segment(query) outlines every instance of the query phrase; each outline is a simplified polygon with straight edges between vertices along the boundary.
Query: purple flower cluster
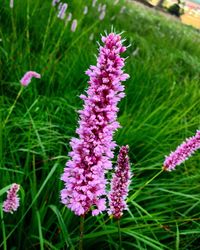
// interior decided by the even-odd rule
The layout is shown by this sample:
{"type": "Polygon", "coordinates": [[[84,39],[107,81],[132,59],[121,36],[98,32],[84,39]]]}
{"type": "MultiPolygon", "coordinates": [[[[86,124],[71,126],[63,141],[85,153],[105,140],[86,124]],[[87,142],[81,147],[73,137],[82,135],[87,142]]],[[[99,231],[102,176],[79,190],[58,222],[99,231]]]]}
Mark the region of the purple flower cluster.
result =
{"type": "Polygon", "coordinates": [[[118,109],[117,105],[121,98],[125,97],[124,90],[124,86],[122,86],[121,81],[125,81],[130,75],[124,74],[122,69],[124,65],[124,59],[119,56],[127,49],[122,44],[120,35],[112,33],[105,37],[101,37],[105,47],[101,47],[97,61],[97,66],[90,66],[90,69],[85,72],[90,77],[88,90],[86,95],[80,95],[84,102],[84,109],[79,111],[80,116],[79,127],[76,131],[80,138],[72,138],[70,143],[72,150],[68,155],[72,158],[67,163],[61,178],[65,183],[65,187],[61,192],[61,201],[77,215],[84,215],[90,210],[92,210],[92,215],[97,215],[106,209],[105,200],[102,196],[106,194],[106,181],[105,174],[107,170],[112,168],[111,158],[113,158],[113,151],[116,145],[113,139],[113,134],[120,126],[116,120],[118,109]]]}
{"type": "Polygon", "coordinates": [[[179,165],[190,157],[196,150],[200,148],[200,130],[197,130],[196,135],[192,137],[186,139],[186,141],[181,144],[181,145],[177,147],[177,149],[168,156],[165,159],[163,168],[165,169],[163,170],[169,171],[174,170],[177,165],[179,165]]]}
{"type": "Polygon", "coordinates": [[[20,187],[21,186],[15,183],[14,184],[13,183],[11,187],[7,192],[7,199],[4,201],[3,206],[3,210],[4,212],[8,212],[13,213],[13,211],[16,211],[19,206],[19,198],[17,194],[18,190],[19,191],[20,187]]]}
{"type": "Polygon", "coordinates": [[[128,194],[128,188],[130,183],[131,175],[129,159],[128,154],[128,146],[122,146],[119,153],[118,157],[117,166],[116,170],[112,177],[111,184],[111,191],[110,191],[108,196],[109,200],[109,208],[110,206],[108,213],[114,217],[114,218],[119,219],[123,214],[123,210],[127,209],[127,205],[125,200],[128,194]]]}

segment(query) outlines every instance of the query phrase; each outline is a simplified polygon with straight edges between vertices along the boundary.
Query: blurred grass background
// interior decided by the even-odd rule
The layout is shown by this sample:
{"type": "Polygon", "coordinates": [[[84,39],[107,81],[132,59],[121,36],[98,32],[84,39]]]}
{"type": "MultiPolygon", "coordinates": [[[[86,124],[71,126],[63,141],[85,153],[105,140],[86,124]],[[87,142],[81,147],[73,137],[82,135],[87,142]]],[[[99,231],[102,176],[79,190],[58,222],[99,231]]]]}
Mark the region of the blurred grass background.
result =
{"type": "MultiPolygon", "coordinates": [[[[95,64],[100,35],[110,31],[112,26],[118,32],[125,31],[121,37],[126,38],[125,45],[131,44],[124,56],[127,57],[125,70],[131,77],[126,83],[126,96],[120,103],[119,121],[123,127],[116,133],[115,139],[119,145],[129,144],[132,169],[134,174],[129,194],[129,210],[125,212],[121,222],[123,249],[172,249],[190,250],[199,249],[200,233],[200,185],[199,152],[171,173],[163,173],[135,195],[140,188],[161,170],[164,158],[187,137],[194,135],[195,131],[200,128],[200,32],[193,28],[184,26],[179,22],[130,2],[120,1],[116,4],[112,1],[98,1],[94,8],[91,1],[76,0],[68,3],[67,15],[70,11],[75,19],[79,20],[76,32],[70,32],[71,23],[57,18],[57,6],[53,7],[51,1],[32,0],[14,1],[14,8],[9,8],[9,2],[0,0],[0,20],[1,24],[0,37],[0,72],[1,76],[0,93],[0,189],[14,182],[21,184],[21,206],[14,215],[4,214],[4,221],[7,239],[0,234],[0,249],[7,243],[8,249],[76,249],[79,235],[79,218],[60,203],[59,193],[63,186],[60,177],[70,152],[69,139],[75,135],[78,118],[77,111],[83,107],[79,96],[87,87],[88,78],[84,73],[91,64],[95,64]],[[20,79],[28,69],[42,74],[41,80],[33,79],[30,85],[24,89],[5,127],[3,123],[20,89],[20,79]],[[106,14],[104,20],[99,20],[98,3],[106,4],[106,14]],[[84,5],[88,5],[88,15],[83,15],[84,5]]],[[[118,235],[116,222],[109,219],[106,213],[96,217],[87,216],[85,224],[84,249],[118,249],[118,235]]],[[[3,229],[3,220],[0,225],[3,229]]]]}

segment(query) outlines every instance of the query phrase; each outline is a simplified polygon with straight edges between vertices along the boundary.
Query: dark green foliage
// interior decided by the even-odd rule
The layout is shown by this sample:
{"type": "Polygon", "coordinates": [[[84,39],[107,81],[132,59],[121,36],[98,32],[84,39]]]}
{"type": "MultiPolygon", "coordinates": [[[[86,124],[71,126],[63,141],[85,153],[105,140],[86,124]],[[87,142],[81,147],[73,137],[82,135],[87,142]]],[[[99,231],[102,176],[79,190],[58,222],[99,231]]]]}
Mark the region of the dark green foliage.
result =
{"type": "Polygon", "coordinates": [[[179,17],[183,14],[180,6],[179,3],[176,3],[172,5],[168,8],[168,11],[169,13],[178,17],[179,17]]]}

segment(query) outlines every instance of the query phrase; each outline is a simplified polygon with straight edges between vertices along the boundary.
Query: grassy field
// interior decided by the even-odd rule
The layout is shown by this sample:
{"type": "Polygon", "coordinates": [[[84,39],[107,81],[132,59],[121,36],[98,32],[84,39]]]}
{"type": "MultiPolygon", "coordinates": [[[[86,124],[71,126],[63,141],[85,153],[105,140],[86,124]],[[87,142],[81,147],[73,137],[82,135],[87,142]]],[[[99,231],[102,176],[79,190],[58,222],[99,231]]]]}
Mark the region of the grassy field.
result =
{"type": "MultiPolygon", "coordinates": [[[[120,103],[119,119],[122,128],[114,135],[118,145],[129,145],[133,174],[128,201],[129,208],[121,219],[122,249],[157,250],[200,250],[200,185],[199,152],[171,173],[163,172],[151,181],[161,170],[165,157],[187,137],[194,135],[195,131],[200,128],[200,33],[196,30],[134,4],[121,1],[115,5],[110,1],[97,1],[107,4],[105,19],[99,20],[98,6],[92,8],[92,1],[87,1],[88,13],[83,15],[85,1],[79,0],[69,1],[67,13],[71,12],[74,19],[79,20],[76,32],[70,32],[71,23],[57,18],[57,7],[52,7],[51,1],[32,0],[14,1],[14,8],[10,8],[8,1],[0,0],[0,21],[1,25],[0,38],[0,78],[0,190],[14,182],[20,184],[20,208],[13,214],[1,213],[0,249],[16,250],[41,249],[78,249],[79,229],[79,218],[61,204],[59,194],[64,184],[60,180],[70,149],[69,142],[71,137],[76,136],[75,131],[78,120],[77,110],[82,109],[82,102],[78,96],[87,88],[88,77],[84,73],[91,64],[95,65],[100,34],[110,31],[112,26],[119,33],[123,31],[122,37],[126,39],[125,45],[132,44],[125,53],[126,61],[125,71],[130,75],[130,79],[124,83],[126,88],[126,96],[120,103]],[[42,75],[42,79],[33,79],[29,86],[24,88],[13,109],[4,127],[5,120],[20,90],[20,79],[27,70],[34,70],[42,75]]],[[[105,213],[96,217],[86,216],[84,232],[84,249],[118,249],[118,234],[116,222],[105,213]]],[[[7,197],[4,193],[0,198],[0,204],[7,197]]]]}

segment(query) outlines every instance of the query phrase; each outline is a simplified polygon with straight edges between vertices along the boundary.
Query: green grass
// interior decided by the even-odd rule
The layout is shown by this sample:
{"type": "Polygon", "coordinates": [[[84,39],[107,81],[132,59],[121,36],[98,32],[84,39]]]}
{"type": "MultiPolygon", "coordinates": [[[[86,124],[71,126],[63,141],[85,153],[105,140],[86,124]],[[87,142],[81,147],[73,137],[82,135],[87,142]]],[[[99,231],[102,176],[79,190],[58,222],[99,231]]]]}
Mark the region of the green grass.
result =
{"type": "MultiPolygon", "coordinates": [[[[200,35],[197,30],[135,4],[121,2],[115,6],[112,1],[107,1],[107,10],[105,20],[99,21],[97,9],[91,8],[91,1],[88,1],[89,13],[83,17],[84,1],[69,1],[68,9],[78,21],[77,29],[73,34],[70,30],[70,24],[66,25],[62,20],[58,19],[56,9],[51,6],[51,1],[14,1],[14,8],[10,10],[8,1],[0,0],[1,27],[0,34],[0,73],[1,77],[0,98],[0,204],[5,198],[3,188],[15,182],[21,185],[19,210],[11,215],[5,213],[1,215],[0,248],[7,246],[8,250],[35,249],[77,249],[79,237],[79,218],[60,203],[59,193],[63,186],[60,177],[68,157],[70,137],[74,137],[78,119],[77,111],[83,107],[79,96],[87,87],[88,78],[84,73],[91,64],[95,64],[98,46],[96,41],[100,41],[100,34],[111,31],[112,25],[117,32],[125,31],[122,36],[126,38],[125,45],[132,44],[125,54],[126,60],[125,70],[131,77],[126,83],[126,96],[120,103],[119,120],[122,126],[115,135],[115,139],[119,145],[129,144],[133,175],[128,201],[129,208],[121,219],[122,249],[194,250],[199,249],[200,233],[200,185],[199,152],[171,173],[162,173],[150,182],[153,177],[161,170],[165,156],[187,137],[192,136],[200,126],[200,35]],[[33,79],[30,85],[22,91],[5,125],[5,121],[20,89],[19,80],[28,69],[42,74],[41,80],[33,79]],[[124,13],[119,12],[124,3],[127,7],[124,13]],[[88,39],[93,32],[94,40],[88,39]]],[[[117,223],[105,213],[97,217],[85,216],[84,249],[117,249],[119,245],[117,223]]]]}

